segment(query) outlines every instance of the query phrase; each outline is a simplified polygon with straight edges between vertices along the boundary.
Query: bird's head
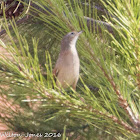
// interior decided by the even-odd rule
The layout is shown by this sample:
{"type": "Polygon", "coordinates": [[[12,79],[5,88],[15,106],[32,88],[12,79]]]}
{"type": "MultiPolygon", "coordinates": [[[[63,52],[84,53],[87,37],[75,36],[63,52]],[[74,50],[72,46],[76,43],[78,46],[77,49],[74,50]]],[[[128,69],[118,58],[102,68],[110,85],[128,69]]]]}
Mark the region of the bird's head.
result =
{"type": "Polygon", "coordinates": [[[83,31],[77,32],[78,31],[73,31],[71,32],[70,32],[64,36],[61,42],[61,48],[64,49],[71,47],[76,45],[77,40],[79,36],[83,31]]]}

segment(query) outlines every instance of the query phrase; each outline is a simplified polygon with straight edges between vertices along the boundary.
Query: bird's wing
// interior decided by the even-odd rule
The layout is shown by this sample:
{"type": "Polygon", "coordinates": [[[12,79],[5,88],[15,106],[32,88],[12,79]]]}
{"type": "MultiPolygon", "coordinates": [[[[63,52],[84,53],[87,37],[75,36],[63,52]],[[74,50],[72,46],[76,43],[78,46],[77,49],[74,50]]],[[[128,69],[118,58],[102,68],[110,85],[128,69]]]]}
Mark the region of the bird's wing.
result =
{"type": "Polygon", "coordinates": [[[63,63],[65,59],[64,59],[67,53],[60,53],[54,68],[53,70],[53,74],[56,78],[57,77],[59,73],[63,68],[63,63]]]}
{"type": "Polygon", "coordinates": [[[57,76],[59,72],[58,68],[55,66],[55,68],[53,70],[53,76],[57,77],[57,76]]]}
{"type": "Polygon", "coordinates": [[[53,78],[56,83],[56,78],[58,75],[59,71],[57,67],[57,65],[55,65],[55,68],[53,70],[53,78]]]}
{"type": "Polygon", "coordinates": [[[58,59],[53,70],[53,74],[56,78],[57,77],[59,72],[61,68],[61,61],[60,63],[61,59],[62,58],[58,58],[58,59]]]}

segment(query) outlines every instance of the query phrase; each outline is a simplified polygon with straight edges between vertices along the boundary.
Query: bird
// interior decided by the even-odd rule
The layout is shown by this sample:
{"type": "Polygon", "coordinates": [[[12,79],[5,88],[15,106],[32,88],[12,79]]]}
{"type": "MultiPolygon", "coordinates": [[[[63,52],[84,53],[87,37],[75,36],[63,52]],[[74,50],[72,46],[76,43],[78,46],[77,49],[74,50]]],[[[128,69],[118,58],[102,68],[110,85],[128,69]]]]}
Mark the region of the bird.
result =
{"type": "Polygon", "coordinates": [[[56,86],[59,88],[67,89],[70,85],[76,92],[76,87],[79,77],[80,66],[80,62],[78,54],[76,47],[76,43],[78,39],[79,35],[84,31],[78,31],[80,32],[74,31],[68,33],[62,38],[61,43],[61,47],[59,55],[54,68],[53,70],[53,74],[56,78],[56,86]]]}

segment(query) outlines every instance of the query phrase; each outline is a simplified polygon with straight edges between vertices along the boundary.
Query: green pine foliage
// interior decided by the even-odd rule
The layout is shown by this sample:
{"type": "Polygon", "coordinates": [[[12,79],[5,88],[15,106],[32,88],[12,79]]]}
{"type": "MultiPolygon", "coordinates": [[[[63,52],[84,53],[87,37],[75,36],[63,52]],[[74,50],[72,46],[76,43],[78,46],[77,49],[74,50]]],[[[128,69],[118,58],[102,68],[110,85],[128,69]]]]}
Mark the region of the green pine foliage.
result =
{"type": "Polygon", "coordinates": [[[12,131],[23,135],[20,139],[24,138],[24,134],[30,133],[35,134],[39,133],[44,135],[39,139],[61,139],[66,140],[70,139],[94,140],[105,139],[109,140],[116,139],[140,139],[140,123],[139,119],[140,111],[140,56],[140,9],[140,0],[134,0],[130,1],[126,0],[108,0],[104,1],[78,0],[33,0],[29,2],[24,2],[26,8],[21,17],[29,16],[28,21],[22,24],[17,26],[15,19],[7,20],[4,14],[1,24],[6,31],[6,35],[0,39],[0,45],[10,54],[10,58],[0,53],[0,97],[1,102],[0,107],[1,112],[0,117],[1,122],[8,126],[8,131],[12,131]],[[53,68],[59,53],[61,38],[68,32],[74,30],[84,30],[77,43],[77,48],[80,59],[80,76],[76,92],[71,88],[59,90],[56,85],[52,73],[53,68]],[[106,21],[114,31],[111,33],[105,28],[104,24],[96,25],[91,22],[87,23],[87,17],[96,20],[106,21]],[[105,12],[96,11],[94,7],[97,4],[102,7],[106,8],[105,12]],[[54,136],[43,137],[51,132],[54,136]],[[12,26],[12,31],[7,27],[10,25],[12,26]],[[31,4],[36,4],[37,8],[31,4]]]}

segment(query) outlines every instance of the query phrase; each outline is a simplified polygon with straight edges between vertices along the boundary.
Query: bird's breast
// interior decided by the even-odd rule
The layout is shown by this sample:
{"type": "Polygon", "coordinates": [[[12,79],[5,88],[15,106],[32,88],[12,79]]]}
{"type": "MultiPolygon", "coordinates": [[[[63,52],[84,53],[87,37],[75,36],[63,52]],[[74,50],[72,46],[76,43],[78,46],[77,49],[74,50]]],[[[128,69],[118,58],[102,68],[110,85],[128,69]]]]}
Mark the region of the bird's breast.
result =
{"type": "Polygon", "coordinates": [[[63,87],[67,87],[67,83],[68,85],[72,85],[75,81],[77,78],[78,80],[79,74],[80,64],[78,54],[76,50],[77,49],[73,50],[66,51],[62,53],[60,53],[59,58],[59,65],[60,63],[59,72],[57,78],[59,82],[60,82],[63,87]]]}
{"type": "Polygon", "coordinates": [[[79,71],[80,65],[79,58],[77,53],[70,52],[66,52],[68,53],[63,54],[63,58],[61,54],[61,61],[62,59],[61,63],[62,63],[60,72],[59,73],[59,77],[60,77],[64,80],[66,80],[69,84],[69,82],[72,83],[69,81],[72,81],[77,77],[79,76],[79,71]]]}
{"type": "Polygon", "coordinates": [[[63,59],[64,61],[62,62],[66,63],[63,65],[68,65],[66,66],[73,68],[71,69],[79,68],[79,57],[77,53],[77,51],[76,51],[72,50],[74,51],[69,51],[69,52],[65,54],[63,59]]]}

